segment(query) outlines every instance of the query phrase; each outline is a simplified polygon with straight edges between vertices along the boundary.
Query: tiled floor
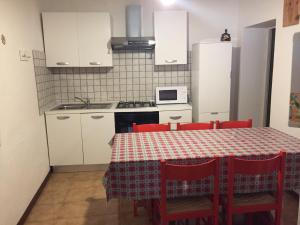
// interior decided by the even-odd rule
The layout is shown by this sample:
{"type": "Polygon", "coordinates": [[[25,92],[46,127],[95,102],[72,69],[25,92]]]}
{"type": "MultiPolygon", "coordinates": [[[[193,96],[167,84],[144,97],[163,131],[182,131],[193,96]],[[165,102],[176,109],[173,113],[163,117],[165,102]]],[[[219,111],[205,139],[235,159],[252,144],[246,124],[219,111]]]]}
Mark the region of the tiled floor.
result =
{"type": "MultiPolygon", "coordinates": [[[[140,216],[135,218],[133,217],[131,201],[121,200],[123,201],[113,200],[108,203],[106,201],[105,190],[101,182],[103,173],[98,171],[96,172],[59,173],[52,174],[45,188],[27,220],[25,225],[112,225],[146,225],[150,224],[144,212],[140,210],[140,216]]],[[[298,205],[297,196],[286,192],[285,199],[283,217],[283,221],[282,225],[296,225],[297,221],[297,215],[298,205]]]]}

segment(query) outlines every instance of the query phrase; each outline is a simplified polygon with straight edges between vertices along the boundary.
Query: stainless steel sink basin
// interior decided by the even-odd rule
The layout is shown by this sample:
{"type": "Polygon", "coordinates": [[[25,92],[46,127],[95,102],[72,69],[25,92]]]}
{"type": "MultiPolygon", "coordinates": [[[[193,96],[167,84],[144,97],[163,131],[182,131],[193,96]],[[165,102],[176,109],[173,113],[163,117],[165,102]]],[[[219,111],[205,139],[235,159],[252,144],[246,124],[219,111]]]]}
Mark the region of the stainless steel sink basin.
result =
{"type": "Polygon", "coordinates": [[[62,104],[52,109],[52,111],[57,110],[72,110],[89,109],[110,109],[112,107],[112,103],[99,103],[97,104],[89,104],[88,106],[85,104],[62,104]]]}
{"type": "Polygon", "coordinates": [[[88,109],[110,109],[112,107],[112,103],[100,103],[98,104],[89,104],[87,108],[88,109]]]}

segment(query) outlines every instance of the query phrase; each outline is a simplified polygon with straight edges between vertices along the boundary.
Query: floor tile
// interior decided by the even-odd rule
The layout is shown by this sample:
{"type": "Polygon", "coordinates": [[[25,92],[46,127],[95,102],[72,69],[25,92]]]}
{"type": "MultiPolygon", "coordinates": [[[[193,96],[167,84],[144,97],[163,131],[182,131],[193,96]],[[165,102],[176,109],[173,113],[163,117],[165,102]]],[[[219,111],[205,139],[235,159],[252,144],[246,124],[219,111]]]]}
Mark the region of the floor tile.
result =
{"type": "MultiPolygon", "coordinates": [[[[137,218],[133,216],[133,208],[131,200],[122,199],[118,200],[106,201],[106,193],[102,183],[103,172],[96,171],[90,172],[56,173],[52,174],[46,186],[36,204],[32,210],[25,224],[28,225],[109,225],[150,225],[147,213],[144,209],[140,208],[139,209],[137,218]]],[[[297,225],[298,201],[298,196],[289,192],[285,193],[282,217],[282,225],[297,225]]],[[[235,225],[244,225],[243,215],[235,218],[235,225]]],[[[259,221],[263,221],[266,215],[255,218],[259,221]]],[[[264,223],[258,222],[262,225],[264,223]]]]}

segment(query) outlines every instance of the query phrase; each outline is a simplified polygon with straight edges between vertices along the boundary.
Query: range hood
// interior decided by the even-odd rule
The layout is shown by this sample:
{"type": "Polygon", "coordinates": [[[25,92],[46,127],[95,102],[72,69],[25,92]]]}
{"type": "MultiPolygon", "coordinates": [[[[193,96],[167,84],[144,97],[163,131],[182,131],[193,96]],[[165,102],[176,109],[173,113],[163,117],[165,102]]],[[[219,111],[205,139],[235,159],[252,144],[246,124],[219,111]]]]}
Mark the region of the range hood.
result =
{"type": "Polygon", "coordinates": [[[130,5],[126,7],[126,37],[112,37],[111,41],[112,49],[113,50],[153,50],[155,46],[155,41],[154,37],[143,37],[141,36],[142,14],[142,9],[140,5],[130,5]]]}

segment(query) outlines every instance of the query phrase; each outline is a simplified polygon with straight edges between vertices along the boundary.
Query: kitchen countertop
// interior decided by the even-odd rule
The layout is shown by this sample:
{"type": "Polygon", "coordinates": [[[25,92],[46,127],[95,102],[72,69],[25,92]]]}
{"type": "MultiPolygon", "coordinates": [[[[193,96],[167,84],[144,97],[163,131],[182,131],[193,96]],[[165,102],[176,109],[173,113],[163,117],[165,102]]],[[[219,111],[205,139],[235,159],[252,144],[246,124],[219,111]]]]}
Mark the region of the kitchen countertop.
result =
{"type": "Polygon", "coordinates": [[[152,107],[132,108],[128,108],[120,109],[116,108],[118,104],[118,102],[109,102],[112,103],[112,107],[108,109],[86,109],[66,110],[50,110],[45,112],[46,115],[67,114],[72,114],[99,113],[104,113],[125,112],[139,112],[168,111],[190,110],[193,108],[190,104],[176,104],[160,105],[155,106],[157,107],[152,107]]]}

